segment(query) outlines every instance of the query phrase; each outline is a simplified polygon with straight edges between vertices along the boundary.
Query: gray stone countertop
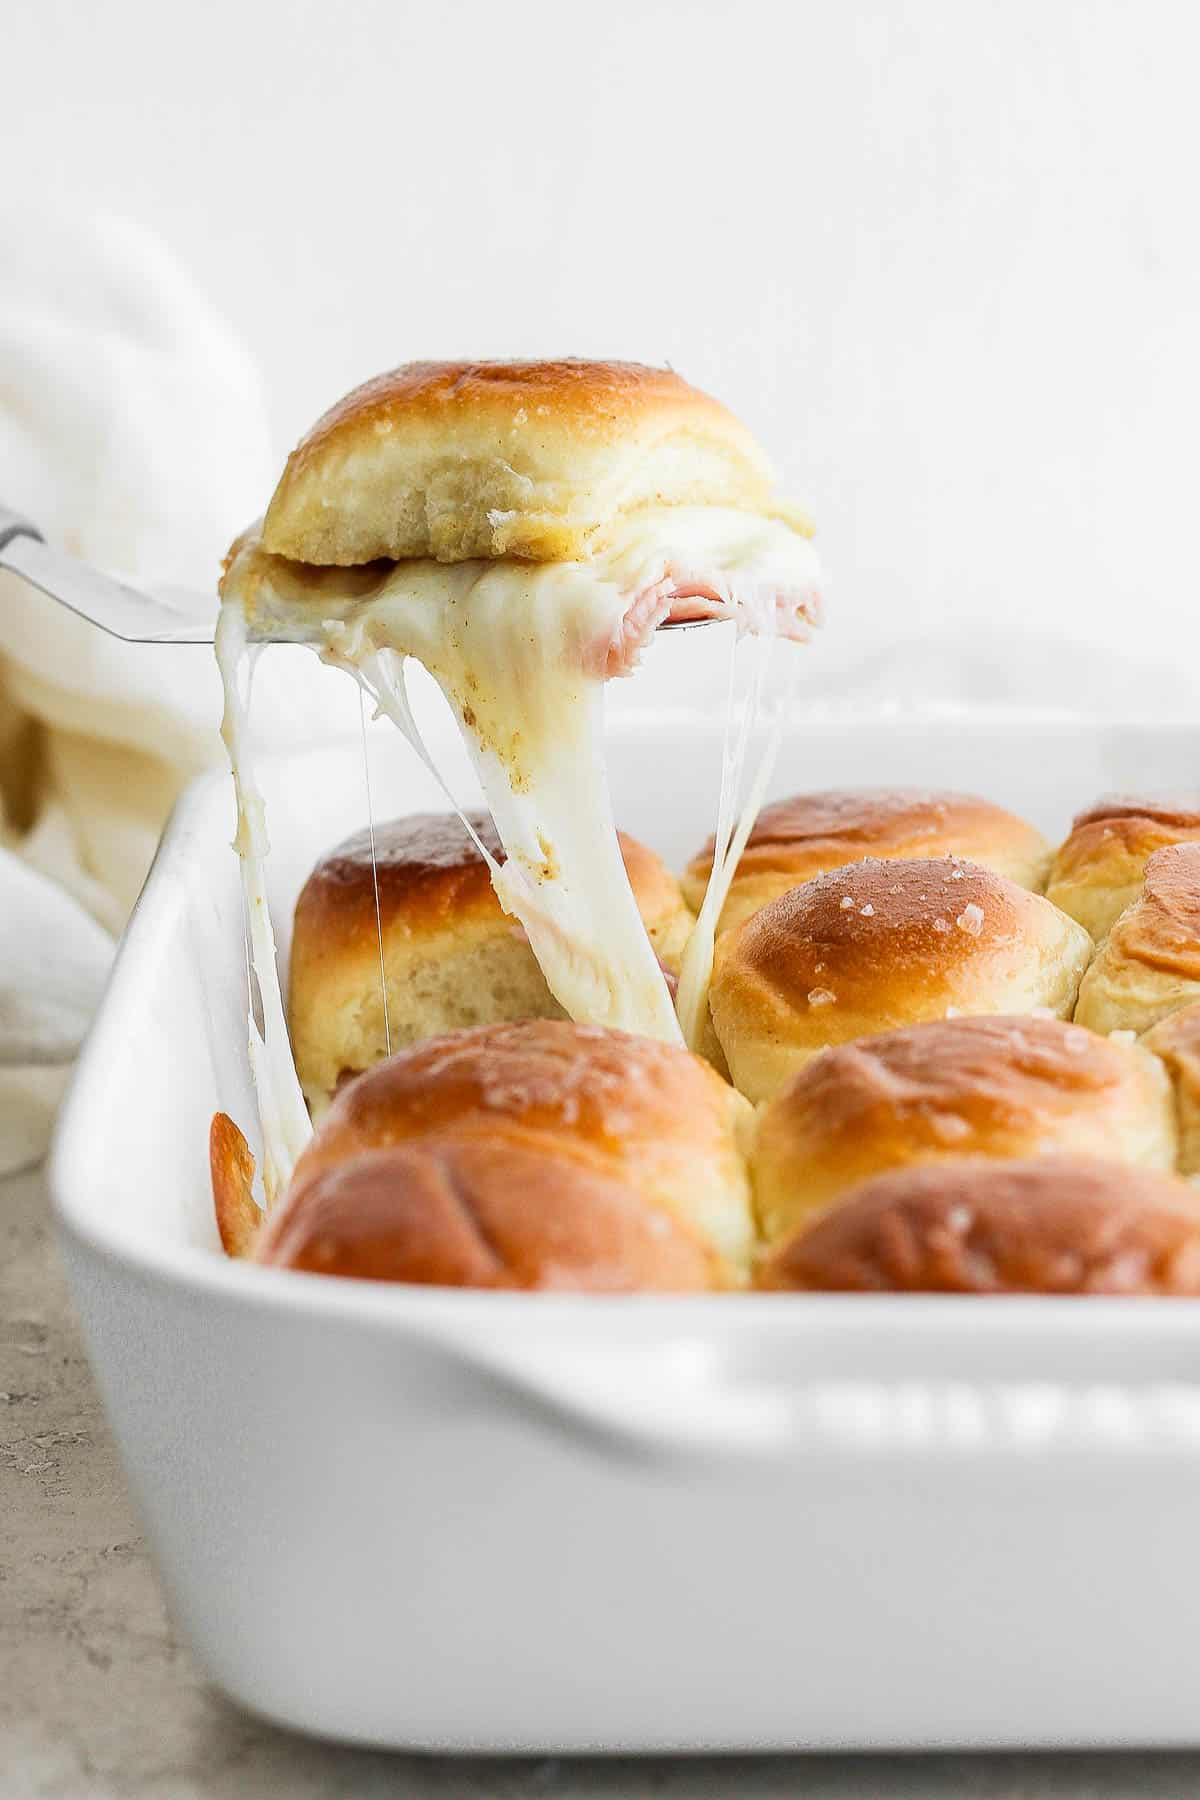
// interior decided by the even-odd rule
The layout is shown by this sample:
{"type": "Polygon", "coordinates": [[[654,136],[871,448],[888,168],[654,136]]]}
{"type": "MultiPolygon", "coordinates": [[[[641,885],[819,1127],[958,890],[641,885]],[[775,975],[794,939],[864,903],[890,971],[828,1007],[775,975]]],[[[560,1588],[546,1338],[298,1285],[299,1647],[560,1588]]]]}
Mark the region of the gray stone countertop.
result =
{"type": "Polygon", "coordinates": [[[348,1800],[386,1796],[676,1797],[773,1797],[800,1793],[818,1800],[903,1796],[923,1800],[1033,1800],[1037,1796],[1153,1797],[1200,1795],[1200,1755],[942,1756],[604,1760],[469,1760],[361,1752],[295,1738],[241,1714],[209,1687],[172,1631],[148,1554],[130,1510],[119,1467],[80,1344],[53,1248],[43,1181],[37,1173],[0,1181],[0,1800],[348,1800]]]}

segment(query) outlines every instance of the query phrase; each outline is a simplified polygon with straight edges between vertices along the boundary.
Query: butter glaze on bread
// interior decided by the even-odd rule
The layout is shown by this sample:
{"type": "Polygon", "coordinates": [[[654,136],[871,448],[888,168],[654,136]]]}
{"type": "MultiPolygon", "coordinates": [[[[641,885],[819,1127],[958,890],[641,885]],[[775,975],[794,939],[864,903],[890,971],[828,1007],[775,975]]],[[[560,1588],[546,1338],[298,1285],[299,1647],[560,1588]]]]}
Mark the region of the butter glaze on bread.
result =
{"type": "Polygon", "coordinates": [[[341,1088],[297,1164],[291,1190],[293,1196],[318,1176],[362,1154],[430,1137],[472,1138],[487,1147],[518,1146],[577,1165],[632,1187],[652,1206],[667,1209],[736,1268],[744,1268],[752,1247],[753,1229],[743,1143],[750,1127],[750,1107],[706,1063],[680,1048],[613,1030],[545,1019],[489,1026],[432,1039],[377,1065],[341,1088]]]}
{"type": "Polygon", "coordinates": [[[1116,920],[1082,983],[1076,1014],[1078,1021],[1100,1032],[1127,1030],[1140,1034],[1179,1008],[1200,999],[1200,843],[1182,843],[1159,850],[1148,859],[1142,893],[1116,920]]]}
{"type": "Polygon", "coordinates": [[[637,1185],[574,1159],[517,1141],[437,1135],[362,1153],[326,1169],[288,1194],[271,1215],[256,1249],[257,1261],[274,1266],[361,1279],[482,1288],[608,1292],[700,1290],[722,1285],[722,1265],[713,1248],[671,1210],[648,1201],[637,1185]]]}
{"type": "Polygon", "coordinates": [[[1026,1161],[958,1161],[894,1171],[867,1182],[804,1227],[767,1259],[759,1272],[759,1285],[774,1289],[877,1292],[1181,1295],[1200,1295],[1200,1199],[1183,1180],[1156,1171],[1085,1158],[1053,1157],[1026,1161]]]}
{"type": "MultiPolygon", "coordinates": [[[[457,1028],[524,1018],[563,1018],[520,926],[501,910],[486,863],[455,814],[416,814],[374,827],[379,914],[369,832],[359,832],[320,860],[303,888],[296,907],[289,989],[289,1027],[301,1083],[315,1116],[325,1108],[344,1072],[358,1072],[384,1058],[388,1033],[393,1050],[457,1028]],[[380,982],[380,934],[386,978],[387,1034],[380,982]]],[[[657,855],[625,834],[618,835],[627,874],[651,943],[667,969],[674,969],[691,926],[678,884],[657,855]]],[[[475,812],[470,819],[488,851],[502,864],[506,856],[489,815],[475,812]]]]}
{"type": "Polygon", "coordinates": [[[1200,811],[1192,807],[1121,797],[1106,797],[1074,819],[1070,834],[1055,854],[1048,878],[1047,896],[1082,924],[1098,942],[1108,932],[1116,919],[1140,894],[1149,858],[1157,851],[1172,844],[1200,840],[1200,811]]]}
{"type": "MultiPolygon", "coordinates": [[[[866,859],[928,859],[953,855],[967,859],[1036,891],[1043,885],[1051,849],[1039,832],[1017,816],[978,797],[950,792],[914,789],[833,789],[795,795],[764,807],[749,838],[721,917],[720,930],[728,930],[784,892],[828,870],[866,859]]],[[[689,863],[681,882],[692,910],[699,911],[712,864],[713,839],[689,863]]]]}
{"type": "Polygon", "coordinates": [[[946,859],[865,860],[826,873],[776,899],[718,940],[710,1002],[714,1026],[736,1086],[755,1102],[770,1098],[811,1056],[831,1045],[949,1014],[1028,1013],[1039,1007],[1069,1018],[1093,946],[1085,930],[1043,898],[975,864],[946,859]]]}
{"type": "Polygon", "coordinates": [[[1148,1051],[1103,1039],[1078,1025],[1025,1015],[928,1022],[827,1050],[808,1063],[764,1110],[759,1121],[752,1160],[755,1205],[762,1234],[769,1244],[789,1235],[805,1219],[860,1183],[888,1169],[964,1157],[1021,1158],[1052,1151],[1099,1156],[1169,1170],[1175,1165],[1176,1132],[1171,1090],[1162,1067],[1148,1051]]]}
{"type": "Polygon", "coordinates": [[[643,506],[716,505],[766,514],[776,510],[771,467],[752,436],[726,409],[670,371],[631,363],[565,359],[554,362],[416,362],[374,378],[345,397],[321,418],[292,453],[265,517],[261,539],[265,550],[304,564],[345,565],[423,557],[444,561],[506,557],[558,562],[587,556],[618,517],[643,506]]]}

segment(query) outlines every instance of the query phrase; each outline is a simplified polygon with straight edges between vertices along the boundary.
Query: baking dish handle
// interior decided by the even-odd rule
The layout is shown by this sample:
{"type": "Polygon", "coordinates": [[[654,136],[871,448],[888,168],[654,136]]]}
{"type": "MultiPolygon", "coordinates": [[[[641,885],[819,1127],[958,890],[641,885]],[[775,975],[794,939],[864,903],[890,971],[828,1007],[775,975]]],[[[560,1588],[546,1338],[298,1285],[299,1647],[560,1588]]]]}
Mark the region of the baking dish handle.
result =
{"type": "Polygon", "coordinates": [[[713,1347],[698,1340],[629,1349],[528,1346],[443,1339],[441,1346],[504,1400],[558,1429],[630,1454],[737,1461],[855,1455],[939,1454],[962,1458],[1001,1454],[1028,1457],[1047,1450],[1086,1457],[1200,1456],[1200,1384],[1184,1380],[1117,1381],[1081,1378],[1077,1371],[1058,1379],[937,1378],[764,1380],[730,1365],[713,1347]]]}
{"type": "Polygon", "coordinates": [[[636,1453],[743,1457],[748,1454],[780,1453],[795,1446],[794,1396],[780,1390],[740,1383],[718,1369],[718,1359],[708,1344],[686,1341],[636,1350],[587,1347],[565,1353],[561,1343],[526,1347],[445,1337],[439,1346],[509,1403],[560,1429],[636,1453]]]}

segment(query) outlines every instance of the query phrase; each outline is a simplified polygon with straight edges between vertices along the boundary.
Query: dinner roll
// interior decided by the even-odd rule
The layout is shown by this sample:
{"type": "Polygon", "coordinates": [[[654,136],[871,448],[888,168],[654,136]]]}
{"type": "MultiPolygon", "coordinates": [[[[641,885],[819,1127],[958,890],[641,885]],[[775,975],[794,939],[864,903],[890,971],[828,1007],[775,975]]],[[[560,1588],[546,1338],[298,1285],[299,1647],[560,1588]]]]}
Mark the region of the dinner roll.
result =
{"type": "Polygon", "coordinates": [[[862,861],[829,871],[777,898],[718,940],[710,1002],[714,1027],[737,1087],[754,1101],[768,1099],[810,1056],[830,1045],[916,1022],[957,1014],[1016,1013],[1042,1009],[1069,1017],[1093,944],[1084,929],[1044,899],[996,873],[953,858],[862,861]]]}
{"type": "Polygon", "coordinates": [[[215,1220],[222,1247],[230,1257],[238,1258],[250,1255],[258,1236],[263,1215],[253,1195],[254,1159],[244,1135],[236,1124],[224,1113],[217,1113],[210,1122],[209,1159],[215,1220]]]}
{"type": "Polygon", "coordinates": [[[694,1290],[723,1285],[723,1266],[713,1247],[674,1211],[649,1199],[633,1181],[519,1138],[435,1134],[352,1156],[289,1191],[271,1213],[255,1249],[256,1260],[268,1265],[362,1279],[484,1288],[596,1291],[694,1290]]]}
{"type": "Polygon", "coordinates": [[[1075,1024],[1024,1015],[931,1021],[829,1049],[812,1059],[765,1109],[758,1123],[752,1163],[754,1196],[761,1232],[770,1244],[791,1233],[803,1219],[864,1180],[889,1168],[966,1156],[1026,1157],[1052,1150],[1098,1155],[1169,1170],[1175,1165],[1176,1135],[1171,1091],[1162,1066],[1147,1051],[1101,1038],[1075,1024]]]}
{"type": "Polygon", "coordinates": [[[1200,1200],[1184,1181],[1159,1171],[1091,1159],[1064,1156],[1012,1161],[957,1160],[893,1171],[871,1179],[803,1227],[768,1258],[757,1279],[766,1288],[877,1292],[1200,1295],[1200,1200]]]}
{"type": "MultiPolygon", "coordinates": [[[[648,1206],[664,1208],[739,1269],[747,1263],[754,1235],[742,1140],[748,1133],[751,1109],[705,1062],[675,1045],[554,1019],[490,1025],[431,1039],[371,1068],[341,1089],[297,1164],[291,1186],[293,1196],[319,1175],[364,1154],[435,1136],[474,1139],[486,1147],[515,1146],[586,1169],[634,1189],[648,1206]]],[[[533,1205],[533,1184],[524,1187],[533,1205]]]]}
{"type": "Polygon", "coordinates": [[[423,557],[446,561],[509,556],[548,562],[588,557],[614,521],[640,507],[712,504],[765,514],[775,510],[771,465],[749,432],[724,408],[671,371],[629,363],[568,360],[530,362],[426,362],[406,365],[358,387],[323,416],[293,452],[264,519],[263,548],[294,561],[334,566],[423,557]]]}
{"type": "MultiPolygon", "coordinates": [[[[298,1072],[314,1117],[327,1105],[342,1075],[370,1067],[393,1049],[460,1027],[509,1019],[565,1016],[548,988],[522,929],[500,906],[484,859],[454,813],[415,815],[375,826],[373,868],[371,832],[360,832],[320,859],[297,901],[289,980],[289,1025],[298,1072]],[[387,1000],[386,1027],[380,976],[381,936],[387,1000]]],[[[692,922],[677,884],[657,855],[631,838],[619,833],[627,873],[651,942],[666,967],[675,967],[692,922]]],[[[502,864],[506,855],[488,814],[469,815],[485,847],[502,864]]]]}
{"type": "MultiPolygon", "coordinates": [[[[825,871],[872,858],[928,859],[956,854],[1036,891],[1043,882],[1051,850],[1039,832],[1020,818],[987,801],[955,792],[881,788],[877,789],[839,789],[795,795],[764,807],[749,838],[721,916],[719,930],[728,930],[779,895],[825,871]]],[[[711,839],[684,871],[683,892],[694,912],[699,910],[712,866],[715,840],[711,839]]]]}
{"type": "Polygon", "coordinates": [[[1200,1175],[1200,1003],[1177,1009],[1152,1028],[1141,1041],[1145,1050],[1161,1058],[1174,1089],[1179,1143],[1178,1168],[1185,1175],[1200,1175]]]}
{"type": "Polygon", "coordinates": [[[1074,819],[1070,835],[1055,854],[1048,879],[1047,897],[1079,921],[1098,942],[1109,930],[1120,913],[1140,895],[1149,856],[1167,845],[1200,839],[1200,810],[1120,797],[1106,797],[1074,819]]]}
{"type": "Polygon", "coordinates": [[[1096,1031],[1128,1030],[1141,1034],[1174,1010],[1200,998],[1200,843],[1169,846],[1154,853],[1147,862],[1143,893],[1117,918],[1082,983],[1075,1017],[1096,1031]]]}

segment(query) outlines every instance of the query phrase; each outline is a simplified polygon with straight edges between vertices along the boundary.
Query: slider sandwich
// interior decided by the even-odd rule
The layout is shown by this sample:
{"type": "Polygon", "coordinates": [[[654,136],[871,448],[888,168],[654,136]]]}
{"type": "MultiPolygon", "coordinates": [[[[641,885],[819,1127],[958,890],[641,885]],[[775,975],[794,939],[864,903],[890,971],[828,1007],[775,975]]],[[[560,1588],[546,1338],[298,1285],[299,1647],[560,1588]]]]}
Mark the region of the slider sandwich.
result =
{"type": "Polygon", "coordinates": [[[694,948],[682,960],[680,1022],[626,876],[610,806],[601,742],[604,683],[629,673],[661,624],[724,618],[759,636],[803,640],[819,615],[821,576],[805,517],[778,497],[766,456],[738,420],[672,372],[625,363],[413,363],[364,385],[325,414],[292,454],[263,520],[238,538],[225,563],[218,648],[227,690],[225,732],[239,793],[239,839],[266,1033],[251,1043],[263,1117],[268,1193],[282,1185],[308,1140],[309,1122],[288,1049],[262,874],[266,829],[245,751],[248,646],[262,638],[302,639],[356,679],[427,760],[405,693],[405,658],[423,662],[449,702],[471,755],[506,856],[502,863],[474,831],[502,906],[523,926],[550,991],[569,1018],[677,1043],[700,1041],[714,924],[766,774],[761,771],[736,832],[730,803],[694,948]]]}

